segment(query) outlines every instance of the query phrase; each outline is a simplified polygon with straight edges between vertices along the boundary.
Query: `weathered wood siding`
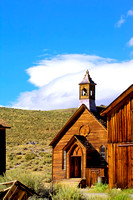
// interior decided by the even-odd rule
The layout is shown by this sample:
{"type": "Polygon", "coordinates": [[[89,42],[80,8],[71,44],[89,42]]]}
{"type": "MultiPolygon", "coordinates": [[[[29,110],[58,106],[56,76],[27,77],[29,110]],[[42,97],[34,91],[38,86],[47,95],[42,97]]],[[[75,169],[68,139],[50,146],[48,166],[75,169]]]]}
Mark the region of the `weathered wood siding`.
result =
{"type": "Polygon", "coordinates": [[[110,188],[116,187],[125,188],[133,187],[133,146],[129,146],[125,144],[126,145],[118,144],[109,144],[108,146],[108,150],[109,162],[108,160],[109,168],[109,184],[110,188]]]}
{"type": "MultiPolygon", "coordinates": [[[[87,109],[81,114],[81,115],[78,119],[73,125],[64,135],[56,145],[53,150],[53,180],[68,178],[66,171],[70,171],[68,170],[67,170],[69,166],[65,166],[67,167],[67,169],[66,170],[62,169],[63,155],[63,149],[68,142],[73,136],[74,135],[79,135],[79,128],[84,124],[85,124],[89,125],[90,129],[90,133],[88,134],[87,139],[99,152],[101,145],[104,145],[106,149],[107,145],[107,131],[87,109]]],[[[84,171],[86,170],[81,170],[84,171]]]]}
{"type": "Polygon", "coordinates": [[[123,105],[117,110],[114,110],[108,117],[108,141],[109,143],[128,142],[133,142],[133,125],[132,127],[133,121],[133,99],[131,99],[123,105]]]}
{"type": "Polygon", "coordinates": [[[0,128],[0,175],[3,175],[5,173],[6,169],[6,139],[5,128],[0,128]]]}
{"type": "Polygon", "coordinates": [[[105,175],[105,169],[99,168],[87,168],[86,171],[86,182],[87,186],[89,186],[93,185],[98,182],[98,177],[100,176],[104,177],[105,175]]]}
{"type": "Polygon", "coordinates": [[[129,99],[125,101],[119,106],[119,105],[113,110],[108,114],[108,125],[107,123],[108,131],[108,154],[109,174],[109,186],[110,188],[115,187],[126,188],[133,187],[133,99],[129,97],[129,99]]]}

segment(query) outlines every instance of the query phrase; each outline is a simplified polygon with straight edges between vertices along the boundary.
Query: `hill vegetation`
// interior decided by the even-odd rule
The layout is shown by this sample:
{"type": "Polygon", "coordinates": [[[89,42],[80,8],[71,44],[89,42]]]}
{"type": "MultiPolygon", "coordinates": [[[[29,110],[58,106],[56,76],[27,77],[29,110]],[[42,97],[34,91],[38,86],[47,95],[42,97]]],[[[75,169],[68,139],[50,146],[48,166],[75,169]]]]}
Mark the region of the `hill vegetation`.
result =
{"type": "MultiPolygon", "coordinates": [[[[10,125],[12,129],[7,129],[6,140],[7,144],[6,148],[7,154],[7,172],[4,177],[0,176],[0,182],[4,182],[14,180],[16,179],[25,184],[30,188],[35,190],[39,195],[39,197],[31,197],[31,199],[46,199],[45,197],[49,197],[51,189],[51,183],[50,185],[51,179],[52,153],[51,148],[49,145],[52,139],[59,131],[76,110],[76,108],[70,109],[47,111],[36,111],[15,109],[0,107],[0,117],[10,125]],[[39,198],[43,197],[45,198],[39,198]]],[[[105,197],[101,197],[97,196],[92,197],[87,195],[83,196],[79,188],[67,187],[58,184],[54,186],[52,199],[95,199],[105,199],[105,197]]],[[[90,192],[94,193],[105,192],[108,200],[122,200],[132,199],[132,197],[128,194],[133,192],[132,189],[121,191],[120,189],[116,189],[110,190],[107,185],[95,185],[90,189],[86,191],[86,194],[90,192]]],[[[0,190],[5,188],[4,186],[0,186],[0,190]]]]}
{"type": "Polygon", "coordinates": [[[7,156],[7,171],[14,170],[24,170],[35,173],[43,174],[44,178],[46,182],[50,182],[51,178],[51,166],[52,160],[51,147],[49,147],[49,144],[52,139],[76,110],[76,108],[70,109],[59,110],[47,111],[40,111],[26,110],[16,109],[1,107],[0,110],[0,117],[10,125],[12,129],[7,129],[6,139],[7,145],[6,144],[7,156]]]}

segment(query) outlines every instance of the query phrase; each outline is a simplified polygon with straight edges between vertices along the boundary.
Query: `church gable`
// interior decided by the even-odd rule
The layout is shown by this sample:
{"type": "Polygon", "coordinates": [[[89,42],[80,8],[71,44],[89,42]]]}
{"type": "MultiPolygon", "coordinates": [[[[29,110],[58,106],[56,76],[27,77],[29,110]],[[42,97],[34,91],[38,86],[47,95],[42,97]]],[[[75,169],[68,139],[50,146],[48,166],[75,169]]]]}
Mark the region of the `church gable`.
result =
{"type": "Polygon", "coordinates": [[[67,135],[80,135],[86,137],[87,139],[94,147],[98,151],[100,150],[100,146],[103,145],[107,146],[107,131],[105,127],[92,115],[90,111],[86,108],[85,110],[74,124],[68,131],[66,134],[67,135]]]}
{"type": "MultiPolygon", "coordinates": [[[[64,129],[60,132],[60,135],[56,134],[58,135],[52,140],[57,142],[55,148],[62,149],[74,135],[81,135],[85,136],[92,145],[99,151],[99,150],[101,143],[101,142],[107,144],[107,133],[106,129],[93,115],[87,108],[85,105],[83,105],[78,109],[80,110],[84,108],[84,109],[78,118],[77,120],[75,115],[75,120],[69,129],[66,132],[66,125],[69,127],[69,126],[68,122],[64,127],[64,129]]],[[[72,119],[73,121],[73,116],[72,119]]]]}

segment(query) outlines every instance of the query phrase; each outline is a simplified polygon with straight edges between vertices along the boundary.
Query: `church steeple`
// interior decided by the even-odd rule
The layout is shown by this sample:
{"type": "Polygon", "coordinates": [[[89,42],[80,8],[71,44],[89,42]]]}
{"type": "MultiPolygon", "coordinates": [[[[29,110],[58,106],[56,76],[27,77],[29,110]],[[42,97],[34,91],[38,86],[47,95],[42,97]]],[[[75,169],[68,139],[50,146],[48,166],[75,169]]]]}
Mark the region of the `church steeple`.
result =
{"type": "Polygon", "coordinates": [[[88,108],[90,111],[95,112],[96,112],[95,97],[95,86],[96,84],[92,79],[89,74],[89,71],[87,70],[85,75],[83,79],[79,84],[79,106],[83,104],[85,104],[88,108]]]}

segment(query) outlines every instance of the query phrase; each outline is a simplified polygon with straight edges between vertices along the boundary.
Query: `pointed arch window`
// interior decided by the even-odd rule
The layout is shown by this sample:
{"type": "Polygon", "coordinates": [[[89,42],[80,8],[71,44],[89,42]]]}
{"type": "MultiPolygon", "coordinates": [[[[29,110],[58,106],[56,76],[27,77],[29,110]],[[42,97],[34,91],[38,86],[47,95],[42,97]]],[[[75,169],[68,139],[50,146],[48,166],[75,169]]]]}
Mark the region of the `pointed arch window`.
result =
{"type": "Polygon", "coordinates": [[[105,147],[102,145],[100,148],[100,153],[103,159],[104,158],[105,160],[105,147]]]}

